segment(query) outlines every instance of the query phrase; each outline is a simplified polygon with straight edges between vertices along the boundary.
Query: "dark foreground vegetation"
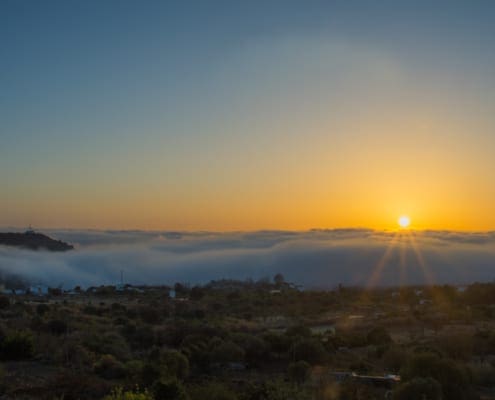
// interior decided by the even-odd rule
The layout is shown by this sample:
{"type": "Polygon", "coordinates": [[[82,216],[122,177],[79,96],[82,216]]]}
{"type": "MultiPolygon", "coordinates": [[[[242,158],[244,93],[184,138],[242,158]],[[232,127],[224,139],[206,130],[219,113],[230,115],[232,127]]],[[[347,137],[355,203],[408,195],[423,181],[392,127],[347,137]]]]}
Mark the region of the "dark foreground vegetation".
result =
{"type": "Polygon", "coordinates": [[[0,398],[8,399],[205,400],[370,399],[421,400],[463,400],[495,398],[495,284],[474,284],[465,288],[446,286],[416,287],[367,291],[341,287],[333,291],[303,291],[286,283],[279,274],[273,281],[247,282],[223,281],[192,287],[179,283],[172,287],[102,287],[84,291],[77,288],[69,293],[54,290],[45,296],[23,295],[5,295],[0,298],[0,398]]]}

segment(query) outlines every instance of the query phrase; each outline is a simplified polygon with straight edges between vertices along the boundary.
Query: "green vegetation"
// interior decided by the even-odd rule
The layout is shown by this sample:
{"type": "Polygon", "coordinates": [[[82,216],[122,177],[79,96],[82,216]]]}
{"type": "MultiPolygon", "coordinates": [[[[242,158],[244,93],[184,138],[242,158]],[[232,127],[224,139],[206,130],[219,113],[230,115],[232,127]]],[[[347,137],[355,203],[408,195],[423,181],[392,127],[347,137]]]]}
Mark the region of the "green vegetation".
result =
{"type": "Polygon", "coordinates": [[[7,399],[52,399],[159,400],[163,399],[260,400],[294,399],[337,400],[380,399],[472,400],[492,396],[495,383],[495,284],[474,284],[462,291],[448,286],[375,290],[371,291],[341,287],[333,291],[300,291],[278,274],[271,283],[267,280],[252,282],[220,281],[193,287],[180,283],[174,284],[175,298],[169,298],[169,287],[155,287],[118,291],[113,287],[103,287],[75,294],[52,294],[46,297],[26,296],[3,296],[0,309],[0,397],[7,399]]]}

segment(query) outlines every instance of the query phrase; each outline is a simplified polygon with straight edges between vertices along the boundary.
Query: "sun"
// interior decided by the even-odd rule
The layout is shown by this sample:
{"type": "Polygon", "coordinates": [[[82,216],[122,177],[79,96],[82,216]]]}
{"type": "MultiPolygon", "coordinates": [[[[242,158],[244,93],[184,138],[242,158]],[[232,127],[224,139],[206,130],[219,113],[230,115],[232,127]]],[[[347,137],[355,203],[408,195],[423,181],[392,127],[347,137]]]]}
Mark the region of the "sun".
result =
{"type": "Polygon", "coordinates": [[[410,225],[411,220],[410,220],[409,216],[405,215],[403,215],[398,218],[398,223],[401,228],[408,228],[410,225]]]}

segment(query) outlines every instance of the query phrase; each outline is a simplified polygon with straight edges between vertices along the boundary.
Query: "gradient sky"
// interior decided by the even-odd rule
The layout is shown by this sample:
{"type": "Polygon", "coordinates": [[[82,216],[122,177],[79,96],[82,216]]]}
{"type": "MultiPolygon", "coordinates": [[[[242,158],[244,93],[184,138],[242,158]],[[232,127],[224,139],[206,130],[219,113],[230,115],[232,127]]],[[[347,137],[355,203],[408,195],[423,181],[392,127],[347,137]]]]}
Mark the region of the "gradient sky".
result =
{"type": "Polygon", "coordinates": [[[410,214],[414,227],[432,229],[487,230],[495,227],[495,2],[491,1],[211,1],[3,1],[0,8],[0,226],[22,226],[83,228],[212,230],[303,229],[314,227],[348,227],[393,228],[399,214],[410,214]]]}

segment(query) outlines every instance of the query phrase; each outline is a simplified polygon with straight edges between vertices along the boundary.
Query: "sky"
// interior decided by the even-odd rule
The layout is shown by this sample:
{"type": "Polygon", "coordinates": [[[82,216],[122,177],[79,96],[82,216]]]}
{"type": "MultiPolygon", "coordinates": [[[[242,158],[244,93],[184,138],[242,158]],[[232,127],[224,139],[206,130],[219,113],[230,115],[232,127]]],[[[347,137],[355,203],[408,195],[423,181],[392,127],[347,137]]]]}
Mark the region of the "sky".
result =
{"type": "Polygon", "coordinates": [[[0,226],[58,228],[239,231],[267,229],[294,230],[353,227],[393,229],[400,214],[410,215],[413,228],[484,232],[495,227],[495,54],[495,3],[491,1],[234,1],[48,1],[4,0],[0,5],[0,226]]]}

